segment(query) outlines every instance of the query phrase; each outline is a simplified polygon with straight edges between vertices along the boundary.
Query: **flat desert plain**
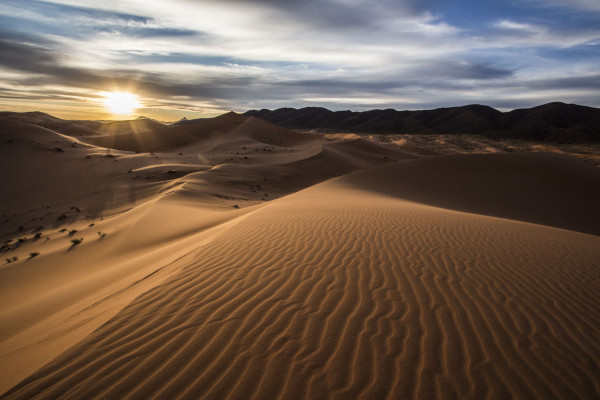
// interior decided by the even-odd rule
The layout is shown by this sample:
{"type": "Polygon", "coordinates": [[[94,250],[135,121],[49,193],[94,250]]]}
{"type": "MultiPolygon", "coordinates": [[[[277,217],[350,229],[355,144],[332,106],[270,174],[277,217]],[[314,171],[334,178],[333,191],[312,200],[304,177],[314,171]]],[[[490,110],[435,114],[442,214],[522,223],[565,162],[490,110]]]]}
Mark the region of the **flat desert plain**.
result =
{"type": "Polygon", "coordinates": [[[440,151],[408,137],[384,141],[348,134],[327,135],[288,130],[254,117],[231,114],[167,126],[144,118],[127,122],[98,123],[59,120],[42,113],[0,113],[1,220],[0,311],[0,394],[5,399],[600,399],[600,168],[593,163],[533,143],[527,151],[509,152],[500,146],[467,152],[458,144],[440,151]]]}

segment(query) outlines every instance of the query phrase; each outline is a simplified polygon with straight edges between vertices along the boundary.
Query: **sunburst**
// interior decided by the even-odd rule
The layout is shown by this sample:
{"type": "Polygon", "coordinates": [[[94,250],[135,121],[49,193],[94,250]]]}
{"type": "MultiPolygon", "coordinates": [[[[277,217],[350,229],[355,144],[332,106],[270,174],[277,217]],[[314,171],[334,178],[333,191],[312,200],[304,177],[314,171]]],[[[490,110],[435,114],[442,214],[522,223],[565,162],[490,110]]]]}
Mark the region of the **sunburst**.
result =
{"type": "Polygon", "coordinates": [[[136,109],[140,107],[137,95],[127,92],[107,92],[103,94],[104,98],[104,103],[106,110],[115,115],[131,115],[136,109]]]}

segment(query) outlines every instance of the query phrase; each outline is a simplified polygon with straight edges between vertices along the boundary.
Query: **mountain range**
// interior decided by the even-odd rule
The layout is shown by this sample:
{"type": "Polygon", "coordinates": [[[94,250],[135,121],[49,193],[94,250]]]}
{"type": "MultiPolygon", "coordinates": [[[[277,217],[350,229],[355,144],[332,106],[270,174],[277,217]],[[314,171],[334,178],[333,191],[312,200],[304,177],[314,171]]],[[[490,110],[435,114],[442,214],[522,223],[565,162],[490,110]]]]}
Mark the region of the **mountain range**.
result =
{"type": "Polygon", "coordinates": [[[484,136],[568,143],[577,142],[600,142],[600,109],[577,105],[554,102],[527,109],[518,109],[508,112],[502,112],[491,107],[482,105],[475,105],[415,111],[399,111],[390,109],[359,112],[347,111],[332,111],[319,107],[311,107],[298,109],[290,108],[251,110],[244,114],[258,117],[290,129],[317,129],[329,131],[350,131],[360,133],[403,134],[478,134],[484,136]]]}

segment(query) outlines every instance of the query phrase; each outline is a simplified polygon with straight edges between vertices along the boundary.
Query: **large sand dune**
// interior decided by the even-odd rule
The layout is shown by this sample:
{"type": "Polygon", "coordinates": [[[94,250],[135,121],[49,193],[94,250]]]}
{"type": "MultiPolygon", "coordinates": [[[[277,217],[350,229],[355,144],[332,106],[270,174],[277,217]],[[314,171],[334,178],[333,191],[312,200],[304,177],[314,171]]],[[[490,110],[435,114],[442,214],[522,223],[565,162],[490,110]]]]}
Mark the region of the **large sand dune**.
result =
{"type": "Polygon", "coordinates": [[[287,133],[257,119],[226,114],[229,124],[217,120],[222,137],[213,130],[194,131],[182,124],[196,140],[181,147],[177,138],[157,154],[107,151],[31,125],[25,139],[21,122],[3,126],[1,140],[13,140],[6,154],[16,175],[10,182],[21,202],[2,194],[8,221],[2,224],[3,238],[24,237],[23,243],[10,242],[4,256],[18,255],[20,260],[0,266],[0,388],[9,399],[50,398],[207,398],[474,399],[485,398],[592,399],[600,397],[600,294],[599,171],[596,167],[559,155],[536,154],[464,155],[419,158],[363,139],[330,142],[309,134],[287,133]],[[89,155],[97,158],[73,188],[64,191],[65,205],[75,201],[82,212],[72,211],[58,221],[60,191],[35,175],[47,168],[46,181],[73,170],[64,164],[85,166],[89,155]],[[36,210],[31,196],[36,192],[58,198],[38,221],[29,221],[36,210]],[[115,198],[94,191],[119,184],[132,195],[129,201],[119,189],[115,198]],[[68,231],[76,229],[84,241],[76,246],[69,242],[68,231]],[[63,152],[51,151],[56,140],[65,140],[63,152]],[[32,152],[43,158],[38,167],[32,166],[32,152]],[[25,191],[19,178],[36,185],[25,191]],[[41,253],[27,261],[27,254],[35,250],[41,253]],[[42,237],[31,237],[39,224],[42,237]]]}

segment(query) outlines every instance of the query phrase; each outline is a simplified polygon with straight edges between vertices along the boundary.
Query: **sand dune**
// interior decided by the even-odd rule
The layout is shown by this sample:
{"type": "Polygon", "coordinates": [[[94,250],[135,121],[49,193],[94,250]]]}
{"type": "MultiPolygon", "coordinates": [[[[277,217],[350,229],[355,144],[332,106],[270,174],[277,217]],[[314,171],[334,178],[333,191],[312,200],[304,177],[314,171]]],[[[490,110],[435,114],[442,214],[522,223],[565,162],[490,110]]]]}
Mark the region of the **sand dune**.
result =
{"type": "Polygon", "coordinates": [[[44,398],[119,398],[131,396],[138,398],[474,398],[491,397],[564,398],[592,398],[598,393],[597,362],[600,353],[597,305],[599,300],[597,261],[600,255],[600,237],[436,208],[356,189],[341,178],[266,205],[195,253],[194,261],[168,280],[139,297],[109,322],[10,392],[8,398],[27,398],[38,393],[44,398]]]}
{"type": "Polygon", "coordinates": [[[496,154],[471,154],[417,159],[381,168],[378,175],[365,171],[348,176],[347,180],[356,186],[418,202],[456,210],[513,219],[563,228],[600,236],[600,208],[597,203],[600,198],[600,169],[593,166],[568,157],[549,153],[500,153],[496,154]]]}
{"type": "Polygon", "coordinates": [[[78,136],[95,135],[102,126],[103,124],[98,121],[72,120],[64,120],[42,112],[28,112],[24,113],[10,112],[0,112],[0,121],[11,122],[23,122],[33,124],[55,131],[59,131],[64,134],[78,136]]]}
{"type": "Polygon", "coordinates": [[[214,147],[222,146],[225,141],[231,142],[236,141],[249,143],[256,142],[281,147],[288,147],[314,140],[316,135],[304,134],[286,129],[254,117],[244,116],[231,112],[212,119],[193,120],[181,125],[166,126],[151,120],[140,120],[106,123],[98,130],[96,135],[80,137],[90,144],[123,150],[139,152],[164,151],[196,144],[204,153],[215,151],[214,147]]]}
{"type": "Polygon", "coordinates": [[[421,157],[361,138],[328,141],[317,135],[290,132],[256,119],[230,114],[205,123],[228,129],[197,131],[193,121],[180,126],[199,137],[185,145],[163,142],[177,150],[152,154],[105,150],[36,126],[0,125],[0,139],[13,141],[3,155],[17,168],[11,182],[21,202],[4,193],[1,201],[12,214],[2,226],[3,237],[25,236],[26,240],[4,255],[18,255],[20,260],[0,266],[0,390],[7,399],[102,398],[363,399],[597,398],[600,394],[600,288],[599,177],[597,168],[557,154],[500,154],[421,157]],[[27,221],[36,211],[32,193],[57,196],[38,239],[33,236],[38,221],[27,221]],[[78,182],[64,192],[64,206],[76,200],[79,207],[58,222],[60,190],[51,184],[61,173],[78,182]],[[120,187],[112,197],[101,191],[111,187],[120,187]],[[56,139],[66,151],[51,151],[56,139]],[[69,239],[82,237],[84,242],[72,246],[69,239]],[[40,157],[39,165],[30,161],[32,153],[40,157]],[[28,260],[31,250],[41,253],[28,260]]]}
{"type": "Polygon", "coordinates": [[[0,137],[6,144],[2,149],[1,168],[12,172],[3,178],[3,186],[13,189],[0,194],[3,210],[0,231],[3,242],[1,251],[9,262],[0,267],[0,357],[0,389],[7,389],[95,329],[135,297],[183,264],[175,260],[188,253],[264,201],[280,197],[334,176],[342,157],[344,166],[338,174],[355,170],[360,165],[379,165],[387,160],[364,153],[365,161],[328,152],[320,136],[292,133],[252,118],[230,114],[218,119],[217,124],[231,128],[229,133],[219,134],[208,132],[210,139],[179,148],[174,153],[138,153],[97,147],[37,125],[36,121],[0,121],[0,137]],[[322,152],[320,165],[312,165],[311,157],[322,152]],[[71,240],[82,240],[78,245],[71,240]]]}
{"type": "Polygon", "coordinates": [[[113,121],[104,123],[100,126],[95,135],[120,135],[139,134],[151,131],[165,129],[167,126],[159,122],[146,118],[139,118],[134,120],[118,121],[113,121]]]}

